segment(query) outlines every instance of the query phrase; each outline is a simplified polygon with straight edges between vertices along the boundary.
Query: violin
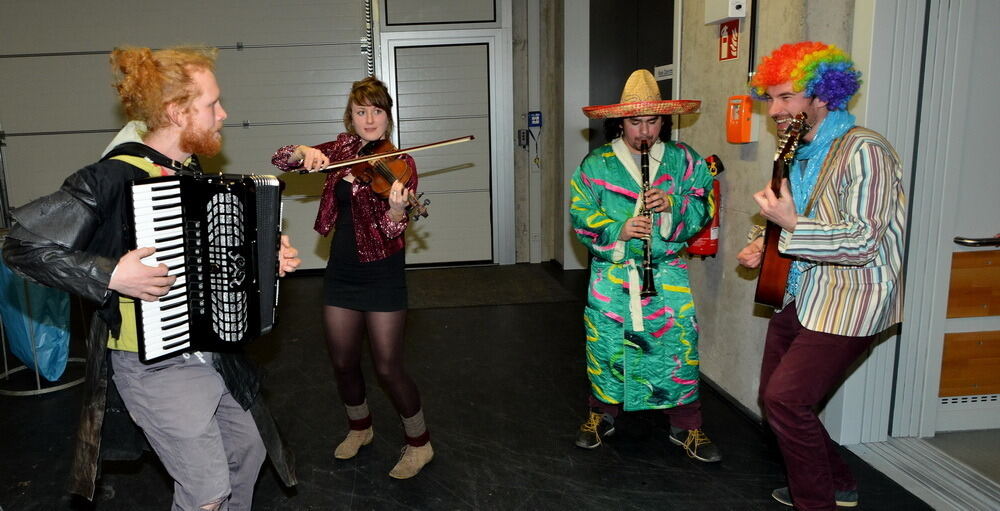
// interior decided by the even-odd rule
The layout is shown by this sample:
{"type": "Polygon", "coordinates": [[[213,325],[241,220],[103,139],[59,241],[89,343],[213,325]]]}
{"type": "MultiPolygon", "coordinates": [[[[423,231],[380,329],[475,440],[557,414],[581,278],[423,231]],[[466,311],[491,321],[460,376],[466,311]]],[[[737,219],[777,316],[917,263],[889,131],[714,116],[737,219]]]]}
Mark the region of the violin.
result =
{"type": "MultiPolygon", "coordinates": [[[[372,191],[384,199],[388,199],[393,183],[399,181],[405,184],[409,181],[414,171],[389,140],[378,140],[367,143],[359,152],[357,156],[362,157],[391,153],[396,155],[377,159],[370,159],[352,166],[351,173],[358,181],[369,186],[372,191]]],[[[409,213],[415,222],[421,217],[428,217],[427,207],[430,203],[429,199],[420,200],[423,194],[408,193],[409,213]]]]}
{"type": "MultiPolygon", "coordinates": [[[[393,157],[412,152],[475,140],[473,135],[466,136],[398,150],[387,140],[383,140],[371,142],[362,148],[358,157],[333,163],[323,168],[314,170],[299,170],[300,175],[319,172],[326,173],[345,166],[352,166],[352,174],[363,183],[368,183],[376,193],[387,199],[393,183],[397,180],[407,183],[413,171],[403,159],[393,157]]],[[[408,200],[413,220],[428,216],[425,206],[430,204],[429,199],[419,200],[424,194],[410,194],[408,200]]]]}

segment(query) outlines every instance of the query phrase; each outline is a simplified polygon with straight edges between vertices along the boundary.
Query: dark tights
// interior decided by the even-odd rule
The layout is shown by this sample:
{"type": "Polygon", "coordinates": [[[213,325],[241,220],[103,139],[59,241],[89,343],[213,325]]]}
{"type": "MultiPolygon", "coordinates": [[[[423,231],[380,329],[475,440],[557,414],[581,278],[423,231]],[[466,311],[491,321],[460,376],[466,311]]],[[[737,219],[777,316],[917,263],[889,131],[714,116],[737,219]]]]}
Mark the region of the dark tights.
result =
{"type": "Polygon", "coordinates": [[[365,384],[361,364],[361,353],[364,332],[367,328],[373,362],[379,383],[388,394],[397,412],[403,417],[413,417],[421,408],[418,389],[403,367],[406,310],[387,312],[360,311],[325,305],[323,311],[327,345],[341,399],[346,405],[355,406],[362,404],[366,398],[365,384]]]}

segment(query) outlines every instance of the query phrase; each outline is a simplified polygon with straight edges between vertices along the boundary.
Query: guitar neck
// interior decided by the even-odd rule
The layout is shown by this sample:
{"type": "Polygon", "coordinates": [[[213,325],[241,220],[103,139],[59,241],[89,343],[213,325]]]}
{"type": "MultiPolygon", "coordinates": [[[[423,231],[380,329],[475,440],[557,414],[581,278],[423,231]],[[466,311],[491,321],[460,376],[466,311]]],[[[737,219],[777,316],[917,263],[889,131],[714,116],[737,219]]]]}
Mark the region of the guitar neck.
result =
{"type": "Polygon", "coordinates": [[[788,177],[788,164],[784,158],[777,158],[773,165],[772,178],[770,182],[770,187],[777,197],[781,197],[781,183],[783,179],[788,177]]]}

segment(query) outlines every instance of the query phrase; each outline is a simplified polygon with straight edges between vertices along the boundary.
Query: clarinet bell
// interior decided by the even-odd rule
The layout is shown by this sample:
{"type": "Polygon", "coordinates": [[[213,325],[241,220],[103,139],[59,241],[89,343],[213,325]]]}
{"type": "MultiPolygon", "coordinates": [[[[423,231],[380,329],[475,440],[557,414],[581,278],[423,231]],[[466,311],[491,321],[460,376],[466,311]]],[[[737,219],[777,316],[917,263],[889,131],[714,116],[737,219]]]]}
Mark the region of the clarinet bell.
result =
{"type": "Polygon", "coordinates": [[[657,294],[652,270],[644,271],[642,287],[640,293],[640,298],[645,298],[658,295],[657,294]]]}

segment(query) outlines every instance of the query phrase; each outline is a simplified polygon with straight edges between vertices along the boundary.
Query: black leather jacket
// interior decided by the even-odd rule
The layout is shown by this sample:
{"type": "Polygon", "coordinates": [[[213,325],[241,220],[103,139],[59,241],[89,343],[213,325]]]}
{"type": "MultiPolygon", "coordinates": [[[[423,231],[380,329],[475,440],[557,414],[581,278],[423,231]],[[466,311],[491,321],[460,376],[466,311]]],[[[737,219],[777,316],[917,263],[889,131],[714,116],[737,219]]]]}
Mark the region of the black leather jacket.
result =
{"type": "MultiPolygon", "coordinates": [[[[121,322],[117,294],[108,289],[112,273],[120,257],[126,253],[124,233],[125,186],[130,180],[148,177],[145,171],[119,160],[106,159],[82,169],[71,175],[57,192],[34,201],[11,212],[14,221],[3,248],[3,258],[10,268],[31,280],[75,294],[98,305],[87,337],[87,369],[84,400],[78,432],[69,491],[92,500],[101,459],[137,459],[144,445],[143,437],[128,415],[113,385],[108,385],[107,343],[109,331],[118,332],[121,322]]],[[[241,353],[234,352],[215,357],[215,364],[235,399],[254,416],[272,462],[283,482],[290,487],[297,483],[292,455],[278,433],[275,423],[259,395],[260,378],[255,366],[241,353]]],[[[146,146],[134,145],[134,154],[169,160],[146,146]]]]}

